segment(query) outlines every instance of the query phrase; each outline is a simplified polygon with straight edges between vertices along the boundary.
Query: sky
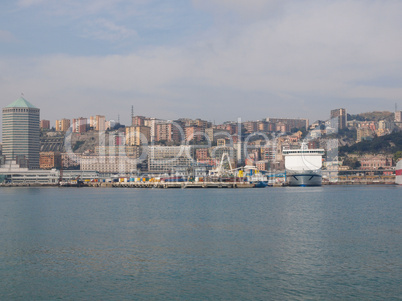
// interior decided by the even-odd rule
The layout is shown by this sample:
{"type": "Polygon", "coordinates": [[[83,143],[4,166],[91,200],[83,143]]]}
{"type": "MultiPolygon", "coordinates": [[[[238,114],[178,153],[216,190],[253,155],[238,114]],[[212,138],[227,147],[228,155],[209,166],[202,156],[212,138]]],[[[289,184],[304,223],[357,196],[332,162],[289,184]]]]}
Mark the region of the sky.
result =
{"type": "Polygon", "coordinates": [[[377,110],[393,111],[396,102],[402,110],[402,1],[306,0],[177,0],[173,1],[161,0],[2,0],[0,6],[0,87],[2,108],[23,95],[26,99],[41,109],[41,118],[52,120],[100,115],[115,120],[120,116],[121,123],[129,125],[132,105],[136,115],[169,119],[184,117],[204,119],[218,123],[228,120],[259,120],[268,117],[309,118],[311,122],[320,119],[328,119],[330,110],[343,107],[351,114],[377,110]]]}

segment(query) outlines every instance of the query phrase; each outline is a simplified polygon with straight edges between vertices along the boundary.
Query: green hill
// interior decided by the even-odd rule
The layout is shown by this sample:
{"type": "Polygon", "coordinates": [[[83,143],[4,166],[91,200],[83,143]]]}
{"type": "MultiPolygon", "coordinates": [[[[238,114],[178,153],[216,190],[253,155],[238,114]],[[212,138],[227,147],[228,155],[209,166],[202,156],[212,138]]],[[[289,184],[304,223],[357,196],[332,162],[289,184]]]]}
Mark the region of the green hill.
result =
{"type": "Polygon", "coordinates": [[[348,113],[348,120],[365,121],[377,121],[377,122],[381,120],[393,120],[394,118],[394,114],[393,112],[385,111],[373,111],[375,112],[370,112],[362,113],[354,115],[349,115],[348,113]]]}
{"type": "Polygon", "coordinates": [[[347,153],[358,153],[360,154],[365,153],[380,154],[378,153],[390,154],[394,154],[399,151],[402,151],[402,132],[394,132],[394,133],[387,135],[379,137],[375,137],[372,141],[363,141],[350,146],[344,146],[339,149],[341,155],[347,153]]]}

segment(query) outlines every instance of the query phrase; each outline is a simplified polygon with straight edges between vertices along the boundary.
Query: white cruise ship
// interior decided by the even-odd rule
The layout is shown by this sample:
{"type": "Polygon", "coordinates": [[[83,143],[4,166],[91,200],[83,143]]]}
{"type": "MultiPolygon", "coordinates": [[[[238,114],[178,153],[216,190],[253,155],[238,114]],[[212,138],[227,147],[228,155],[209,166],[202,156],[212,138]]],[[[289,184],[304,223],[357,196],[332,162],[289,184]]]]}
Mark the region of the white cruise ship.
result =
{"type": "Polygon", "coordinates": [[[396,168],[396,184],[402,185],[402,160],[401,160],[397,163],[396,168]]]}
{"type": "Polygon", "coordinates": [[[285,157],[285,167],[288,180],[290,186],[322,186],[322,177],[321,173],[322,163],[322,158],[325,153],[324,149],[308,149],[307,143],[303,143],[300,149],[284,149],[283,154],[285,157]]]}

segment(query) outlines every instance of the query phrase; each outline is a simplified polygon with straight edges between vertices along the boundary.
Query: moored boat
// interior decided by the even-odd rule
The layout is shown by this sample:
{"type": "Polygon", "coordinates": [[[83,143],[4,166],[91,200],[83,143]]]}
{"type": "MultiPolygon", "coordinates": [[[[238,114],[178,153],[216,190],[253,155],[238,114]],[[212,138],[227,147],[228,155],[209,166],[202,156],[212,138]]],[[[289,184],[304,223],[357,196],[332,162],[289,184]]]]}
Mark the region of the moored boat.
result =
{"type": "Polygon", "coordinates": [[[287,175],[288,181],[289,186],[322,186],[322,177],[321,173],[322,163],[322,158],[325,153],[323,149],[309,149],[306,143],[303,143],[300,149],[284,149],[283,153],[285,157],[285,167],[287,175]]]}
{"type": "Polygon", "coordinates": [[[397,163],[396,168],[395,174],[396,176],[395,180],[396,184],[402,185],[402,159],[397,163]]]}

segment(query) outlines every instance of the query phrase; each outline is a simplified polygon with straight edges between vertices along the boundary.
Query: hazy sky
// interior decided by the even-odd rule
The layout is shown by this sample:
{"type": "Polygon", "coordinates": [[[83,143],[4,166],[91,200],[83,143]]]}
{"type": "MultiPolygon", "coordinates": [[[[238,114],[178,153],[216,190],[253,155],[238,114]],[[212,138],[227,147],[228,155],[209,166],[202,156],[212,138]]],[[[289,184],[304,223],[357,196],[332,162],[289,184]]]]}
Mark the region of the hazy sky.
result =
{"type": "Polygon", "coordinates": [[[103,114],[109,119],[116,119],[120,113],[122,123],[128,123],[132,104],[136,114],[169,119],[186,116],[220,122],[241,117],[245,120],[255,120],[267,117],[303,117],[312,120],[328,118],[330,109],[344,107],[351,113],[379,110],[393,110],[396,101],[402,110],[402,1],[377,1],[299,0],[291,1],[259,0],[70,0],[2,0],[0,6],[0,86],[2,107],[14,101],[23,92],[26,99],[41,108],[41,118],[50,119],[53,125],[55,119],[103,114]]]}

